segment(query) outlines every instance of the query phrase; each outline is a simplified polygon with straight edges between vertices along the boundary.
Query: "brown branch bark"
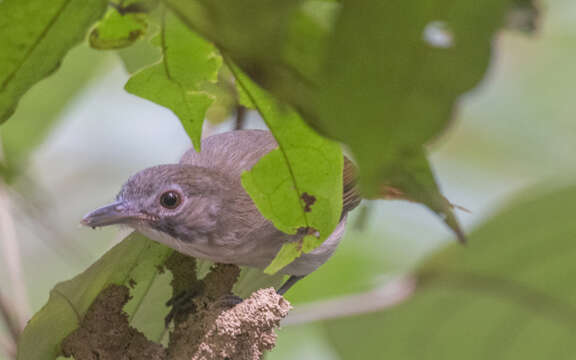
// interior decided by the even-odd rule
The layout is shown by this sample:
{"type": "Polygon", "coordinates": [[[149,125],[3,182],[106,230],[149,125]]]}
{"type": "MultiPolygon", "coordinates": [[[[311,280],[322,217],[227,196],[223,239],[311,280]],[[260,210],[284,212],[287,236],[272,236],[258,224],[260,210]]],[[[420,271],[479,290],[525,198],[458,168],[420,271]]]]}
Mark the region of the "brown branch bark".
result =
{"type": "Polygon", "coordinates": [[[181,298],[180,294],[187,293],[192,295],[183,309],[176,308],[171,318],[174,322],[167,347],[149,340],[141,333],[130,326],[127,314],[121,310],[129,298],[129,288],[112,284],[98,296],[83,319],[79,328],[65,339],[62,344],[63,354],[79,360],[145,359],[162,360],[168,359],[213,360],[221,359],[256,360],[260,359],[265,351],[273,348],[276,340],[275,330],[291,308],[290,304],[272,288],[259,290],[237,305],[230,302],[232,288],[239,274],[239,268],[234,265],[215,265],[204,279],[197,279],[194,259],[175,253],[165,265],[173,274],[172,286],[175,298],[181,298]]]}

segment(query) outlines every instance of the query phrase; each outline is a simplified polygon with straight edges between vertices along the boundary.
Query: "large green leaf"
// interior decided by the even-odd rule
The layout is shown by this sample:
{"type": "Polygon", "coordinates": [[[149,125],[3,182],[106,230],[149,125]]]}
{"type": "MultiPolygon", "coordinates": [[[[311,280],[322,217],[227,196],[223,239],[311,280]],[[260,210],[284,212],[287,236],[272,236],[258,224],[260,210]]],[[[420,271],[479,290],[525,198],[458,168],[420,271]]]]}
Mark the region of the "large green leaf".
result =
{"type": "Polygon", "coordinates": [[[132,76],[126,85],[127,91],[171,109],[180,119],[184,128],[190,137],[195,147],[200,150],[202,126],[206,111],[214,99],[204,89],[205,82],[216,82],[218,71],[221,65],[221,59],[212,46],[189,29],[174,15],[168,13],[162,16],[162,26],[157,41],[163,51],[163,58],[162,62],[146,68],[132,76]]]}
{"type": "Polygon", "coordinates": [[[418,150],[441,132],[452,118],[455,102],[461,94],[475,86],[483,77],[489,61],[493,34],[498,28],[508,7],[506,1],[496,0],[477,1],[441,0],[408,3],[391,1],[345,0],[327,53],[325,70],[320,87],[321,104],[315,124],[324,133],[350,145],[360,168],[360,178],[364,189],[372,192],[418,150]]]}
{"type": "Polygon", "coordinates": [[[277,228],[288,234],[295,234],[300,231],[307,233],[302,242],[285,243],[275,260],[267,267],[266,272],[273,273],[284,267],[304,252],[309,252],[321,244],[333,231],[340,219],[342,208],[342,177],[343,157],[339,145],[318,135],[306,125],[297,113],[287,108],[283,108],[268,94],[237,69],[233,67],[233,72],[243,91],[262,116],[267,125],[279,144],[278,148],[265,155],[251,170],[244,173],[242,177],[242,184],[264,216],[274,223],[277,228]]]}
{"type": "Polygon", "coordinates": [[[576,322],[576,292],[571,283],[576,271],[574,259],[576,252],[576,223],[573,218],[576,208],[576,186],[521,202],[496,216],[473,233],[468,248],[452,246],[433,257],[416,272],[419,285],[413,298],[396,308],[376,313],[326,322],[326,328],[335,347],[343,359],[360,358],[365,359],[503,359],[517,360],[573,358],[576,351],[573,339],[576,322]]]}
{"type": "Polygon", "coordinates": [[[71,48],[83,39],[88,29],[103,13],[107,4],[107,0],[4,0],[0,4],[0,123],[6,120],[13,112],[20,97],[33,85],[56,69],[62,59],[71,48]]]}
{"type": "Polygon", "coordinates": [[[271,7],[268,0],[252,0],[249,13],[233,1],[163,0],[188,25],[213,42],[258,84],[268,90],[277,98],[292,105],[315,130],[347,144],[359,164],[361,187],[368,196],[376,196],[382,184],[391,185],[405,192],[407,197],[422,202],[445,218],[452,228],[459,234],[458,225],[447,203],[438,204],[442,197],[422,148],[442,132],[452,118],[459,97],[482,81],[488,64],[493,38],[510,7],[511,1],[490,0],[486,1],[464,0],[409,2],[350,0],[338,2],[312,0],[287,4],[281,0],[278,7],[271,7]],[[253,44],[246,39],[257,39],[253,44]]]}
{"type": "MultiPolygon", "coordinates": [[[[47,304],[30,320],[21,337],[18,350],[18,359],[27,360],[53,360],[60,354],[60,342],[75,329],[97,295],[110,284],[130,286],[132,299],[125,307],[126,312],[133,318],[139,309],[141,302],[148,293],[158,274],[158,267],[162,265],[173,250],[138,234],[134,233],[112,249],[83,273],[70,280],[60,283],[52,290],[47,304]]],[[[156,304],[156,309],[165,309],[161,304],[156,304]]]]}

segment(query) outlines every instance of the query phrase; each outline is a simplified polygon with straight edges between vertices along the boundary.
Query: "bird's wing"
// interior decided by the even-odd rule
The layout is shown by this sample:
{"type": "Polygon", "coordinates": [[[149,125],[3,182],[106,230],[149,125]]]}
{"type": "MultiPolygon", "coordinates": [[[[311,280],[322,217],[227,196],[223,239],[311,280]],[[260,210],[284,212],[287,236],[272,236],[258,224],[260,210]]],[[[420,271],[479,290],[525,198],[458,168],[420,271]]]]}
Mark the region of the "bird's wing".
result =
{"type": "MultiPolygon", "coordinates": [[[[237,130],[210,136],[202,141],[202,152],[196,152],[193,147],[182,156],[179,163],[218,169],[228,174],[240,176],[243,171],[248,170],[257,163],[260,158],[278,146],[272,134],[264,130],[237,130]]],[[[343,205],[342,216],[359,205],[361,198],[356,186],[356,168],[352,161],[344,156],[343,183],[343,205]]]]}
{"type": "Polygon", "coordinates": [[[357,185],[357,172],[354,163],[345,156],[344,155],[343,174],[343,203],[342,218],[350,211],[357,207],[360,203],[362,199],[358,190],[357,185]]]}
{"type": "Polygon", "coordinates": [[[227,174],[240,176],[244,170],[248,170],[257,163],[260,158],[278,146],[273,136],[270,132],[262,130],[237,130],[223,133],[211,136],[203,140],[201,152],[196,152],[194,148],[189,149],[181,158],[180,163],[217,169],[227,174]]]}

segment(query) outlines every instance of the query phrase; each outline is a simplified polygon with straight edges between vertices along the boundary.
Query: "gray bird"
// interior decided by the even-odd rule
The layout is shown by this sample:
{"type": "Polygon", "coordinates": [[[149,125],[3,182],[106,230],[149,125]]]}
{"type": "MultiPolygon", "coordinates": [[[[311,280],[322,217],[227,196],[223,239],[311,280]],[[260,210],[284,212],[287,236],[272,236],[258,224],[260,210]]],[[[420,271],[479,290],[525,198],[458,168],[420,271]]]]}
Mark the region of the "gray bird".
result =
{"type": "MultiPolygon", "coordinates": [[[[82,219],[82,224],[93,228],[116,224],[126,225],[154,240],[164,244],[184,254],[214,262],[261,268],[266,268],[284,243],[300,239],[304,234],[289,235],[277,229],[270,221],[263,217],[241,184],[241,174],[256,164],[261,157],[278,146],[270,132],[259,130],[238,130],[211,136],[202,141],[202,152],[196,152],[193,148],[185,153],[178,164],[159,165],[145,169],[130,178],[123,186],[115,202],[91,212],[82,219]]],[[[334,231],[321,246],[309,253],[304,254],[282,269],[281,273],[291,275],[278,291],[282,295],[297,281],[315,270],[331,256],[341,240],[345,228],[347,213],[359,204],[360,198],[354,184],[354,167],[350,161],[345,159],[344,173],[343,208],[340,222],[334,231]]]]}

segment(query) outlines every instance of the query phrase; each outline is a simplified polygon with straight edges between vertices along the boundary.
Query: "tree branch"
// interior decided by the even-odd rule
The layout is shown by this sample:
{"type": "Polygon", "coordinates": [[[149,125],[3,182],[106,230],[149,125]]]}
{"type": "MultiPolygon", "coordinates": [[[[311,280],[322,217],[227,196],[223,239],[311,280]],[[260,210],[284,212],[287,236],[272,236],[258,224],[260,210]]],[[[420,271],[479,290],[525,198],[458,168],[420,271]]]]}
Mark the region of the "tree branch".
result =
{"type": "Polygon", "coordinates": [[[3,352],[7,358],[13,360],[11,359],[16,360],[17,356],[17,350],[16,352],[17,347],[16,343],[14,343],[11,339],[4,337],[0,337],[0,348],[1,352],[3,352]]]}
{"type": "Polygon", "coordinates": [[[12,307],[4,297],[2,293],[0,293],[0,317],[2,317],[10,334],[10,338],[2,338],[3,342],[0,345],[8,353],[11,348],[15,349],[18,342],[19,337],[21,330],[20,325],[14,317],[14,312],[12,307]]]}
{"type": "Polygon", "coordinates": [[[411,277],[400,277],[388,283],[382,287],[362,294],[356,294],[328,300],[298,306],[282,323],[282,325],[296,325],[325,320],[357,315],[384,310],[396,306],[412,296],[416,287],[415,279],[411,277]]]}
{"type": "MultiPolygon", "coordinates": [[[[13,301],[12,302],[14,308],[16,321],[20,331],[23,329],[29,316],[30,312],[26,287],[22,271],[20,248],[16,234],[14,220],[11,211],[10,197],[7,190],[7,186],[0,177],[0,238],[2,249],[2,253],[11,287],[13,301]]],[[[0,161],[4,157],[0,150],[0,161]]],[[[0,142],[0,149],[3,147],[0,142]]]]}
{"type": "Polygon", "coordinates": [[[241,105],[238,104],[236,107],[235,122],[235,126],[234,130],[240,130],[244,128],[246,117],[246,108],[241,105]]]}
{"type": "Polygon", "coordinates": [[[62,343],[63,354],[79,360],[93,360],[98,358],[121,359],[119,358],[164,360],[171,359],[212,360],[236,359],[251,360],[260,360],[264,351],[272,349],[275,345],[276,336],[274,331],[291,308],[290,304],[272,288],[259,290],[238,304],[230,301],[232,288],[237,279],[240,270],[237,266],[216,264],[202,280],[196,279],[196,264],[194,259],[175,252],[164,265],[173,275],[172,286],[175,296],[171,301],[174,307],[168,319],[175,322],[167,347],[149,340],[139,331],[130,326],[128,315],[122,310],[129,298],[129,290],[126,286],[111,285],[99,294],[82,320],[79,328],[69,335],[62,343]]]}

